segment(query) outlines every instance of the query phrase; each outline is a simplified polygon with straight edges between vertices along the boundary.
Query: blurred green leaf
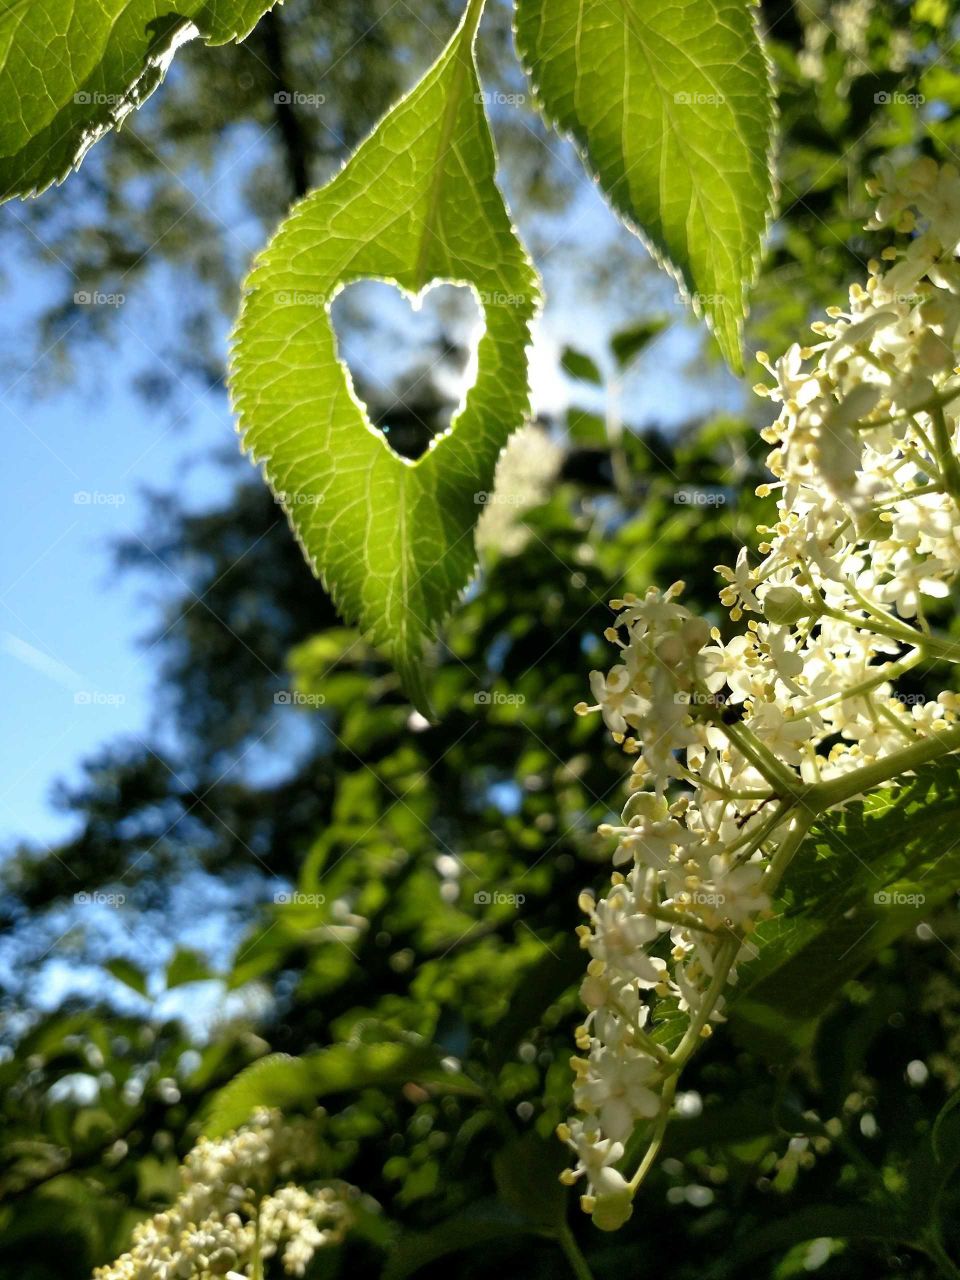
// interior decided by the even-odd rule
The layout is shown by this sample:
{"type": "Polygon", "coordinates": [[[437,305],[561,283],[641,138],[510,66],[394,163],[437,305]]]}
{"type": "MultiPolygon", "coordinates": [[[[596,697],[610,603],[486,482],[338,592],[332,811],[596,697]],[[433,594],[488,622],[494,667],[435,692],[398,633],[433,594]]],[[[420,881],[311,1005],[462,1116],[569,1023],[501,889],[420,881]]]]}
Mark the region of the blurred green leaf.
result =
{"type": "Polygon", "coordinates": [[[204,957],[194,950],[180,947],[169,962],[166,972],[166,987],[170,989],[193,982],[206,981],[217,976],[209,967],[204,957]]]}
{"type": "Polygon", "coordinates": [[[371,1043],[353,1042],[334,1045],[299,1058],[274,1053],[244,1069],[212,1097],[203,1132],[218,1137],[246,1122],[258,1107],[307,1107],[323,1096],[378,1085],[400,1085],[409,1082],[447,1092],[483,1096],[478,1086],[458,1069],[448,1070],[439,1051],[429,1045],[411,1041],[371,1043]]]}
{"type": "Polygon", "coordinates": [[[474,1204],[428,1231],[404,1235],[391,1251],[382,1275],[382,1280],[404,1280],[435,1260],[466,1249],[478,1249],[528,1234],[531,1229],[529,1222],[513,1213],[498,1201],[491,1198],[474,1204]]]}
{"type": "Polygon", "coordinates": [[[507,1143],[498,1150],[493,1160],[493,1174],[499,1197],[510,1210],[529,1221],[532,1228],[549,1233],[556,1231],[565,1223],[568,1199],[567,1189],[559,1182],[559,1174],[568,1163],[566,1150],[558,1140],[547,1141],[530,1131],[507,1143]]]}
{"type": "Polygon", "coordinates": [[[610,342],[611,348],[621,372],[637,356],[642,353],[653,340],[668,327],[669,321],[663,318],[655,318],[650,320],[639,322],[614,334],[610,342]]]}
{"type": "Polygon", "coordinates": [[[141,995],[147,996],[147,975],[130,961],[122,957],[117,957],[105,963],[106,970],[121,982],[141,995]]]}
{"type": "Polygon", "coordinates": [[[573,378],[602,386],[603,378],[600,370],[595,361],[588,355],[569,346],[564,348],[561,354],[561,368],[573,378]]]}

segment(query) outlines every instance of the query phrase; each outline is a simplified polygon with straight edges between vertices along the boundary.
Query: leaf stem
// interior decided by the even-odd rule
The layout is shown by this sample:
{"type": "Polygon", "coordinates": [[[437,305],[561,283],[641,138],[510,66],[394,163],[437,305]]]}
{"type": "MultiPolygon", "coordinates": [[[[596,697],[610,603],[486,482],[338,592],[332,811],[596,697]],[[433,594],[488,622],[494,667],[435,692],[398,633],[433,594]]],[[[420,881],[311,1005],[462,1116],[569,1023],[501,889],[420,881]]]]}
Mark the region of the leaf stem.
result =
{"type": "Polygon", "coordinates": [[[485,0],[469,0],[463,20],[463,38],[469,46],[472,46],[475,39],[484,8],[485,0]]]}
{"type": "Polygon", "coordinates": [[[952,1280],[960,1280],[960,1271],[950,1258],[938,1237],[931,1232],[914,1246],[927,1255],[936,1266],[940,1274],[952,1280]]]}

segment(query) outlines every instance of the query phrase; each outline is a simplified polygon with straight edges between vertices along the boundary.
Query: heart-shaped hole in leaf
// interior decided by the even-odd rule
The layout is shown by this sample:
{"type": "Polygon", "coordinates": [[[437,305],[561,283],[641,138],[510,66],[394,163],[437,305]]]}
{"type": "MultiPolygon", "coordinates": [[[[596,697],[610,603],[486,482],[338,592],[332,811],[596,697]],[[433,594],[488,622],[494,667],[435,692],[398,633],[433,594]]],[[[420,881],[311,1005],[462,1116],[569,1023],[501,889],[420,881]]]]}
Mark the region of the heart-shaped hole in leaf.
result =
{"type": "Polygon", "coordinates": [[[476,352],[485,324],[475,293],[469,286],[443,282],[428,286],[418,295],[411,295],[391,281],[369,279],[348,284],[337,296],[330,311],[340,360],[345,364],[357,398],[364,403],[368,417],[397,457],[415,460],[423,455],[432,440],[448,429],[451,419],[463,404],[476,373],[476,352]]]}
{"type": "Polygon", "coordinates": [[[496,160],[472,48],[483,3],[473,0],[449,44],[415,89],[399,102],[330,182],[301,201],[262,252],[245,284],[243,306],[233,335],[230,384],[242,441],[279,498],[311,565],[348,621],[357,621],[372,642],[387,649],[413,702],[429,715],[421,654],[476,569],[474,531],[502,447],[528,414],[527,346],[540,295],[537,275],[515,231],[495,180],[496,160]],[[329,308],[347,284],[371,279],[395,281],[412,297],[436,282],[471,285],[483,310],[484,326],[469,392],[447,430],[416,461],[399,456],[372,425],[339,357],[329,308]]]}

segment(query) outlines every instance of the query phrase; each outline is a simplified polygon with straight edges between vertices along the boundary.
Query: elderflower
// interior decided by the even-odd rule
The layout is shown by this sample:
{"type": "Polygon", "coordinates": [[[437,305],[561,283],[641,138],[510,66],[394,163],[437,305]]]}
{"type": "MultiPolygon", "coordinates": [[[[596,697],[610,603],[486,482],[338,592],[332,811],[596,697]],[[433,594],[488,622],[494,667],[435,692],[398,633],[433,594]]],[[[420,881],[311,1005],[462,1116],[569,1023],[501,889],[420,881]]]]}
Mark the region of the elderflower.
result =
{"type": "Polygon", "coordinates": [[[261,1110],[242,1128],[218,1140],[202,1138],[187,1156],[180,1171],[181,1192],[171,1208],[137,1225],[130,1250],[113,1263],[95,1270],[94,1280],[209,1280],[224,1276],[240,1280],[257,1273],[258,1262],[280,1252],[284,1269],[288,1275],[302,1276],[318,1248],[341,1241],[350,1224],[356,1192],[343,1184],[309,1189],[292,1184],[273,1191],[269,1190],[278,1177],[310,1162],[317,1152],[309,1122],[285,1122],[276,1111],[261,1110]]]}
{"type": "Polygon", "coordinates": [[[792,346],[774,366],[761,354],[775,384],[760,391],[780,406],[779,420],[764,431],[773,479],[759,493],[777,496],[774,520],[761,527],[757,555],[742,549],[734,566],[720,566],[720,601],[742,630],[728,640],[681,604],[682,584],[610,602],[618,616],[606,635],[620,650],[611,672],[590,675],[595,706],[578,705],[579,715],[597,710],[633,762],[623,823],[602,825],[615,868],[607,897],[580,896],[587,922],[577,932],[589,959],[580,995],[588,1013],[576,1036],[574,1103],[581,1113],[557,1130],[578,1158],[564,1182],[586,1181],[582,1204],[604,1230],[626,1221],[635,1188],[657,1152],[683,1063],[724,1016],[725,991],[755,951],[749,938],[773,911],[774,892],[815,815],[944,752],[960,749],[957,697],[946,691],[934,700],[896,698],[898,680],[930,660],[960,661],[960,643],[934,630],[927,615],[954,592],[960,568],[960,368],[960,172],[924,158],[899,175],[882,166],[872,228],[890,228],[897,239],[872,263],[867,284],[850,288],[848,306],[813,326],[819,341],[808,347],[792,346]],[[651,1147],[631,1181],[621,1170],[626,1142],[641,1123],[649,1125],[651,1147]],[[682,1015],[683,1035],[669,1052],[656,1035],[664,1015],[682,1015]]]}

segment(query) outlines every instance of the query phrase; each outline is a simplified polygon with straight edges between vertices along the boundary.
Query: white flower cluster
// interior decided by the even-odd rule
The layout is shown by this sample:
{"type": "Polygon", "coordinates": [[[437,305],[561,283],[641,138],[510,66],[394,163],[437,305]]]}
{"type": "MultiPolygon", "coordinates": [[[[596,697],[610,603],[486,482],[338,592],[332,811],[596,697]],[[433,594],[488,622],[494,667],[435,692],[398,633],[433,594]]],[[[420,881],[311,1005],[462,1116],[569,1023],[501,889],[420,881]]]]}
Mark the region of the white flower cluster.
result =
{"type": "Polygon", "coordinates": [[[315,1147],[309,1125],[284,1122],[277,1112],[263,1110],[255,1115],[249,1125],[219,1140],[201,1139],[186,1158],[181,1170],[181,1193],[171,1208],[137,1225],[130,1251],[94,1273],[94,1280],[212,1280],[217,1277],[240,1280],[261,1272],[262,1261],[280,1252],[286,1274],[302,1276],[318,1248],[341,1241],[351,1221],[350,1187],[325,1185],[313,1191],[293,1184],[270,1191],[279,1177],[308,1162],[315,1147]]]}
{"type": "Polygon", "coordinates": [[[577,1035],[575,1102],[581,1114],[559,1129],[579,1159],[566,1181],[587,1180],[583,1206],[603,1229],[620,1226],[663,1135],[680,1067],[723,1014],[723,989],[752,950],[750,936],[816,815],[959,745],[958,697],[945,691],[934,700],[896,694],[899,677],[928,661],[960,661],[960,643],[930,624],[960,574],[960,468],[958,464],[960,285],[960,174],[922,159],[901,175],[883,171],[874,226],[891,226],[897,241],[871,267],[866,287],[852,286],[848,310],[832,309],[813,346],[791,348],[771,371],[777,385],[759,390],[783,406],[777,423],[764,431],[774,481],[758,491],[779,496],[776,521],[760,528],[759,560],[742,551],[734,567],[721,567],[721,602],[746,629],[728,641],[679,602],[682,585],[610,602],[620,614],[606,635],[621,649],[617,666],[590,677],[596,705],[614,737],[635,758],[622,825],[600,828],[615,842],[613,885],[605,899],[580,898],[589,922],[578,930],[590,958],[581,996],[589,1012],[577,1035]],[[669,1052],[653,1027],[653,998],[682,1017],[683,1036],[669,1052]],[[648,1151],[630,1181],[620,1170],[627,1141],[642,1121],[650,1126],[648,1151]]]}

